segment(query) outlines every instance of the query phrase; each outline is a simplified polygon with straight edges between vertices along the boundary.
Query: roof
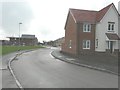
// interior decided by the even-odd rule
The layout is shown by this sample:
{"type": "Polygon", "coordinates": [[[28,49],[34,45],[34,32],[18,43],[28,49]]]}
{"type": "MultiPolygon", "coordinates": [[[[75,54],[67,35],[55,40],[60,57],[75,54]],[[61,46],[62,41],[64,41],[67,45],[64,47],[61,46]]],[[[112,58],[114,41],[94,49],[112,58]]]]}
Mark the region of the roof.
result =
{"type": "Polygon", "coordinates": [[[120,37],[116,34],[110,33],[106,33],[106,37],[107,36],[109,40],[120,40],[120,37]]]}
{"type": "MultiPolygon", "coordinates": [[[[71,9],[69,10],[73,17],[76,21],[77,22],[84,22],[82,21],[87,22],[93,23],[100,22],[111,6],[114,6],[115,7],[113,3],[112,3],[102,9],[98,11],[85,10],[77,9],[71,9]]],[[[116,10],[118,13],[117,9],[116,10]]],[[[119,16],[119,13],[118,14],[119,16]]]]}
{"type": "Polygon", "coordinates": [[[96,15],[97,11],[90,11],[86,10],[74,9],[70,9],[70,11],[73,15],[76,21],[77,22],[81,21],[82,23],[82,21],[91,22],[95,23],[96,22],[95,18],[96,20],[96,15]]]}
{"type": "Polygon", "coordinates": [[[109,5],[97,12],[96,19],[97,22],[99,22],[104,16],[109,9],[113,4],[113,3],[109,5]]]}
{"type": "Polygon", "coordinates": [[[16,38],[17,39],[18,38],[23,38],[30,39],[34,39],[38,38],[34,36],[36,35],[23,34],[22,35],[21,37],[6,37],[9,38],[16,38]]]}
{"type": "Polygon", "coordinates": [[[36,35],[34,35],[22,34],[22,37],[20,38],[31,38],[31,39],[36,37],[34,36],[36,35]]]}

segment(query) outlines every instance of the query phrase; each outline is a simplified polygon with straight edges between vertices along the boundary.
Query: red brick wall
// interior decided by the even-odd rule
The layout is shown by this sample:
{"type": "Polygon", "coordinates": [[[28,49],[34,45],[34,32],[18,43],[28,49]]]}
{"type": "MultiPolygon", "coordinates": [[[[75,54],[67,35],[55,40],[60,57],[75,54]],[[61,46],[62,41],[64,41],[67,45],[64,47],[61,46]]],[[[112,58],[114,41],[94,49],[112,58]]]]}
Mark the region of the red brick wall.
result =
{"type": "Polygon", "coordinates": [[[79,54],[84,53],[91,53],[95,51],[95,26],[96,28],[95,24],[92,24],[91,27],[91,32],[83,32],[83,23],[80,23],[79,27],[80,26],[79,30],[80,28],[79,33],[79,54]],[[83,40],[90,40],[91,42],[90,49],[83,49],[83,40]]]}
{"type": "Polygon", "coordinates": [[[95,24],[91,24],[91,32],[83,32],[83,23],[75,23],[75,22],[71,14],[69,13],[67,20],[67,21],[65,29],[65,41],[62,45],[62,50],[63,52],[75,55],[77,55],[85,53],[91,53],[95,51],[95,29],[96,25],[95,24]],[[83,40],[90,40],[91,42],[90,49],[83,49],[83,40]],[[69,41],[72,40],[72,48],[69,48],[69,41]]]}
{"type": "Polygon", "coordinates": [[[77,53],[76,49],[77,51],[76,42],[76,33],[77,35],[76,31],[77,27],[76,29],[76,24],[71,14],[69,13],[66,24],[65,31],[65,41],[62,46],[62,51],[70,54],[75,54],[77,53]],[[69,48],[69,41],[72,40],[72,45],[71,43],[72,48],[69,48]]]}

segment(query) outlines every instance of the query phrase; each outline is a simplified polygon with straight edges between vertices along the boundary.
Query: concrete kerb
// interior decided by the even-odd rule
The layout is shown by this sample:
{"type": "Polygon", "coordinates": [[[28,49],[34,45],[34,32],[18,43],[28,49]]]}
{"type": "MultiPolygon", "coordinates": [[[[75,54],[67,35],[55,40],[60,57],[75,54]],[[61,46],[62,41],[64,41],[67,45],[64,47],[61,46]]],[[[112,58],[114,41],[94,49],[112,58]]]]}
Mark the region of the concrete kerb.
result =
{"type": "Polygon", "coordinates": [[[18,79],[16,77],[11,67],[11,62],[16,59],[16,57],[20,54],[16,54],[14,58],[13,56],[13,58],[9,60],[8,64],[8,68],[10,72],[14,78],[17,85],[21,90],[24,90],[18,79]]]}
{"type": "Polygon", "coordinates": [[[53,54],[55,52],[53,51],[52,50],[51,55],[57,59],[64,61],[68,63],[80,66],[85,67],[92,69],[101,71],[109,73],[120,76],[120,74],[114,72],[103,68],[100,68],[88,65],[84,64],[82,64],[75,62],[71,60],[67,60],[63,58],[58,57],[53,54]]]}
{"type": "Polygon", "coordinates": [[[35,50],[33,49],[31,50],[23,51],[23,52],[16,54],[13,58],[9,60],[8,65],[9,66],[7,66],[10,72],[14,78],[17,85],[21,90],[24,90],[21,84],[15,75],[14,72],[11,67],[11,62],[15,60],[17,57],[24,53],[29,52],[35,50]]]}

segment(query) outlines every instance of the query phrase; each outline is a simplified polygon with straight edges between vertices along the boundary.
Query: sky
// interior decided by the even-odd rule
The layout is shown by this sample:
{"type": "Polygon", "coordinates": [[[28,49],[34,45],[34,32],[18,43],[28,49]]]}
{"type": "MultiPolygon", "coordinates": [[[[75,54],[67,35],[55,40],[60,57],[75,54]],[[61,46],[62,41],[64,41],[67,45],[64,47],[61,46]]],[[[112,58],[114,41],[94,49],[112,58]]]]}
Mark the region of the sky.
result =
{"type": "Polygon", "coordinates": [[[65,32],[64,28],[67,17],[68,12],[69,8],[81,9],[90,10],[97,10],[97,11],[108,5],[112,3],[114,3],[117,9],[118,9],[118,4],[119,0],[0,0],[0,39],[8,39],[5,37],[12,37],[10,36],[18,37],[19,35],[19,25],[20,21],[22,24],[20,24],[20,35],[23,34],[31,34],[36,36],[40,42],[45,41],[55,40],[57,39],[65,36],[65,32]]]}

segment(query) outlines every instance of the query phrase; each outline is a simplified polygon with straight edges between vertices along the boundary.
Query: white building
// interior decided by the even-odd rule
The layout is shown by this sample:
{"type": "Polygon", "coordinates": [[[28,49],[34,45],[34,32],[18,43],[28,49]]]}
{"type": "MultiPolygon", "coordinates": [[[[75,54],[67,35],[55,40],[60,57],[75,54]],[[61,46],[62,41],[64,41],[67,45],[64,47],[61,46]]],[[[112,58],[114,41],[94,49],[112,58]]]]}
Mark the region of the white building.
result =
{"type": "Polygon", "coordinates": [[[96,25],[96,46],[95,51],[99,52],[103,52],[107,51],[112,53],[113,52],[118,52],[120,49],[119,45],[120,46],[118,43],[119,39],[118,31],[119,33],[120,29],[118,29],[118,18],[120,17],[116,8],[114,5],[115,4],[112,4],[107,7],[102,9],[103,13],[104,11],[104,9],[109,9],[105,11],[107,11],[100,21],[100,23],[99,21],[96,25]]]}

